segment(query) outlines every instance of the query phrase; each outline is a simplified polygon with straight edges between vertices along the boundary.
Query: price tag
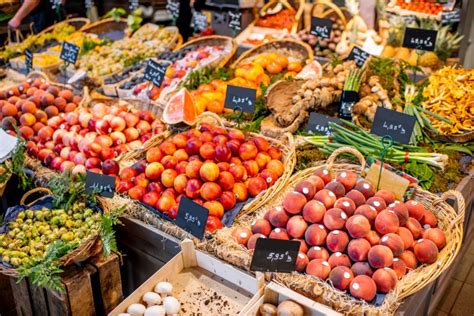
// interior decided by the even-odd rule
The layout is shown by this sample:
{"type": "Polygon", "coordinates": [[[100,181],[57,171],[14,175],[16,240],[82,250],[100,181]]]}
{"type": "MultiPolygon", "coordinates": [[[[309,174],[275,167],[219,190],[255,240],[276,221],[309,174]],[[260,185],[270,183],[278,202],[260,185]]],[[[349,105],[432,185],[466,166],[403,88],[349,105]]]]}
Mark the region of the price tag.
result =
{"type": "Polygon", "coordinates": [[[194,11],[193,14],[192,25],[191,25],[197,32],[201,32],[207,29],[208,23],[208,16],[198,11],[194,11]]]}
{"type": "Polygon", "coordinates": [[[63,42],[62,49],[60,55],[60,59],[61,59],[66,62],[68,62],[72,64],[76,63],[80,48],[77,46],[73,44],[67,42],[63,42]]]}
{"type": "Polygon", "coordinates": [[[207,221],[209,214],[209,210],[206,208],[194,202],[188,198],[183,196],[180,200],[177,216],[175,220],[176,225],[182,228],[196,237],[201,240],[203,239],[207,221]]]}
{"type": "Polygon", "coordinates": [[[320,18],[316,17],[312,17],[311,20],[311,27],[310,34],[316,36],[320,38],[326,39],[330,38],[332,29],[333,23],[331,19],[320,18]]]}
{"type": "Polygon", "coordinates": [[[87,171],[86,175],[86,179],[85,190],[87,194],[91,194],[95,192],[102,196],[110,198],[114,197],[115,187],[115,178],[112,176],[87,171]]]}
{"type": "Polygon", "coordinates": [[[437,35],[437,31],[433,30],[420,29],[414,28],[409,28],[407,27],[405,31],[403,42],[402,46],[407,48],[428,51],[433,51],[435,47],[436,39],[437,35]]]}
{"type": "Polygon", "coordinates": [[[166,9],[172,17],[173,19],[177,19],[179,16],[180,6],[179,2],[170,0],[167,1],[166,9]]]}
{"type": "Polygon", "coordinates": [[[441,12],[441,22],[444,24],[450,24],[457,23],[461,21],[461,10],[457,8],[458,9],[452,10],[454,11],[441,12]]]}
{"type": "Polygon", "coordinates": [[[160,87],[164,79],[167,67],[151,59],[149,59],[145,70],[144,79],[153,83],[155,86],[160,87]]]}
{"type": "Polygon", "coordinates": [[[0,142],[3,146],[0,146],[0,163],[2,163],[6,160],[10,158],[13,151],[17,148],[18,142],[18,138],[9,134],[6,132],[1,128],[0,129],[0,142]]]}
{"type": "Polygon", "coordinates": [[[242,13],[240,12],[235,12],[229,11],[228,14],[228,27],[236,32],[241,30],[241,19],[242,13]]]}
{"type": "Polygon", "coordinates": [[[378,107],[375,114],[374,121],[372,126],[371,133],[375,134],[379,136],[383,136],[388,135],[392,137],[394,141],[404,144],[408,144],[410,140],[416,120],[414,116],[409,115],[399,112],[381,107],[378,107]]]}
{"type": "Polygon", "coordinates": [[[33,53],[28,49],[27,49],[24,51],[25,55],[25,61],[27,72],[28,74],[33,68],[33,53]]]}
{"type": "Polygon", "coordinates": [[[129,8],[132,12],[136,10],[139,6],[139,1],[137,0],[130,0],[129,3],[129,8]]]}
{"type": "Polygon", "coordinates": [[[52,9],[55,10],[61,5],[62,1],[60,0],[50,0],[51,6],[52,9]]]}
{"type": "Polygon", "coordinates": [[[250,269],[252,271],[275,272],[282,272],[289,273],[296,270],[296,262],[299,251],[300,242],[296,241],[283,240],[266,238],[259,238],[256,243],[250,269]]]}
{"type": "Polygon", "coordinates": [[[356,65],[359,67],[363,67],[367,59],[369,58],[370,54],[362,49],[356,46],[354,46],[351,51],[347,59],[350,60],[354,60],[356,65]]]}
{"type": "Polygon", "coordinates": [[[342,122],[339,119],[330,117],[316,112],[311,112],[309,118],[308,122],[306,126],[306,131],[310,133],[316,133],[324,135],[331,135],[331,131],[329,127],[329,122],[332,122],[336,124],[341,125],[342,122]]]}
{"type": "Polygon", "coordinates": [[[254,89],[241,87],[237,86],[229,85],[227,87],[225,101],[225,107],[229,109],[238,109],[243,112],[250,113],[254,113],[255,102],[256,98],[256,90],[254,89]]]}
{"type": "Polygon", "coordinates": [[[408,24],[412,23],[416,21],[416,16],[412,15],[402,15],[401,17],[406,24],[408,24]]]}

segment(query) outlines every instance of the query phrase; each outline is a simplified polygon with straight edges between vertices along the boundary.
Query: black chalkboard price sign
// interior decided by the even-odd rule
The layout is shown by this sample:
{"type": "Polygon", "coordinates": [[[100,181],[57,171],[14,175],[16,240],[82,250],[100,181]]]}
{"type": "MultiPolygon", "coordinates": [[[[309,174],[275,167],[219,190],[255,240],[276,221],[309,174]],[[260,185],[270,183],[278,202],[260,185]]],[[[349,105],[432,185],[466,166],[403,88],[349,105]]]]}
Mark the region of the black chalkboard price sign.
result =
{"type": "Polygon", "coordinates": [[[87,171],[86,175],[86,179],[85,190],[87,194],[97,193],[98,194],[105,197],[111,198],[114,196],[115,188],[115,177],[106,175],[87,171]]]}
{"type": "Polygon", "coordinates": [[[311,112],[309,118],[308,122],[306,126],[306,131],[309,133],[316,133],[329,136],[330,134],[331,136],[331,131],[329,127],[329,122],[335,123],[336,124],[341,125],[341,121],[339,119],[330,117],[316,112],[311,112]]]}
{"type": "Polygon", "coordinates": [[[300,243],[296,241],[283,240],[266,238],[259,238],[256,243],[250,269],[251,271],[278,272],[290,273],[296,270],[296,262],[299,251],[300,243]]]}
{"type": "Polygon", "coordinates": [[[235,12],[229,11],[228,14],[228,27],[236,32],[241,30],[241,19],[242,13],[240,12],[235,12]]]}
{"type": "Polygon", "coordinates": [[[416,118],[413,116],[392,110],[381,107],[378,107],[375,114],[374,121],[372,126],[371,133],[382,137],[387,135],[391,136],[394,141],[404,144],[408,144],[410,140],[416,122],[416,118]]]}
{"type": "Polygon", "coordinates": [[[225,101],[225,107],[229,109],[237,109],[247,113],[254,113],[255,102],[256,98],[256,90],[254,89],[236,86],[228,85],[227,87],[225,101]]]}
{"type": "Polygon", "coordinates": [[[194,202],[188,198],[183,196],[180,200],[177,216],[175,220],[176,225],[182,228],[196,237],[201,240],[204,236],[207,221],[209,214],[209,210],[206,208],[194,202]]]}
{"type": "Polygon", "coordinates": [[[441,12],[441,22],[444,24],[450,24],[457,23],[461,21],[461,10],[457,8],[452,11],[441,12]]]}
{"type": "Polygon", "coordinates": [[[359,67],[363,67],[366,61],[370,56],[370,54],[362,49],[356,46],[354,46],[351,51],[347,59],[350,60],[354,60],[355,64],[359,67]]]}
{"type": "Polygon", "coordinates": [[[192,26],[196,32],[201,32],[207,29],[208,19],[206,15],[198,11],[194,11],[193,13],[192,26]]]}
{"type": "Polygon", "coordinates": [[[179,17],[180,5],[179,1],[168,0],[166,5],[166,9],[172,17],[175,20],[179,17]]]}
{"type": "Polygon", "coordinates": [[[331,19],[320,18],[316,17],[312,17],[311,20],[311,25],[310,34],[318,37],[323,39],[327,39],[330,38],[332,29],[333,23],[331,19]]]}
{"type": "Polygon", "coordinates": [[[25,53],[25,62],[27,73],[29,73],[33,68],[33,53],[28,49],[26,49],[24,53],[25,53]]]}
{"type": "Polygon", "coordinates": [[[160,87],[163,81],[166,72],[167,66],[166,66],[155,61],[149,58],[146,68],[145,67],[144,79],[148,81],[153,83],[155,86],[160,87]]]}
{"type": "Polygon", "coordinates": [[[437,35],[437,31],[424,29],[412,28],[407,27],[405,31],[403,42],[402,46],[407,48],[428,51],[434,51],[437,35]]]}
{"type": "Polygon", "coordinates": [[[60,55],[60,59],[68,63],[75,64],[77,60],[79,53],[80,47],[73,44],[67,42],[63,42],[62,47],[62,49],[60,55]]]}

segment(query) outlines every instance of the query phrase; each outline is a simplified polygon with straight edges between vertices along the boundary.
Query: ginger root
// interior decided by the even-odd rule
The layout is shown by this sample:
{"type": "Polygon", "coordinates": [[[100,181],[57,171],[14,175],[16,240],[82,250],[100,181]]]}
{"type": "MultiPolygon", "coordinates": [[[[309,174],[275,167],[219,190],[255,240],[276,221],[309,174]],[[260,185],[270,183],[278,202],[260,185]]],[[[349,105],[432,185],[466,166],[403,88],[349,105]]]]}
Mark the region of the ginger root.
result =
{"type": "Polygon", "coordinates": [[[360,125],[360,116],[362,115],[366,117],[370,122],[373,122],[376,110],[380,106],[389,109],[393,109],[393,106],[389,99],[387,91],[381,86],[380,82],[380,78],[376,76],[371,76],[368,81],[366,86],[365,84],[362,89],[361,87],[361,92],[364,96],[355,104],[352,110],[353,114],[352,119],[354,123],[360,125]]]}

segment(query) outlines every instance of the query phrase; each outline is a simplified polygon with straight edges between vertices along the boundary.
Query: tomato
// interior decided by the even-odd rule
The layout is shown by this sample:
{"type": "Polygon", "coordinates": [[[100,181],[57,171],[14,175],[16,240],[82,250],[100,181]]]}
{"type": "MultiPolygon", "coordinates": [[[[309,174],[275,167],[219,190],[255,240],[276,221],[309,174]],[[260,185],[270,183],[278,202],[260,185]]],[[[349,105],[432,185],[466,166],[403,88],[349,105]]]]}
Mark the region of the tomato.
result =
{"type": "Polygon", "coordinates": [[[271,62],[266,66],[266,70],[271,74],[279,74],[282,70],[282,66],[279,64],[275,62],[271,62]]]}
{"type": "Polygon", "coordinates": [[[209,216],[206,225],[206,230],[212,233],[215,233],[217,230],[222,228],[223,226],[222,222],[217,217],[213,216],[209,216]]]}
{"type": "Polygon", "coordinates": [[[301,71],[302,67],[301,63],[299,62],[290,62],[287,68],[288,72],[295,72],[297,73],[301,71]]]}

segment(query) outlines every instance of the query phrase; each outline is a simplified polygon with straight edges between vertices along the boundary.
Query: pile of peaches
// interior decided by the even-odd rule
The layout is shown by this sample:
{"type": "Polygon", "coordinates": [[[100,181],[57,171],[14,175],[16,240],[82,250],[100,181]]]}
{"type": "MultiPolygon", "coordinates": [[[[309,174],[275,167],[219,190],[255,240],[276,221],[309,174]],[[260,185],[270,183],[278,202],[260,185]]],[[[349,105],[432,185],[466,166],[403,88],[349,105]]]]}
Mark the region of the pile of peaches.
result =
{"type": "Polygon", "coordinates": [[[109,106],[102,103],[95,104],[91,109],[77,108],[81,100],[81,96],[75,96],[72,91],[59,88],[46,82],[42,79],[34,79],[0,92],[0,107],[2,123],[2,127],[14,134],[16,125],[21,135],[27,142],[28,153],[42,161],[49,168],[60,171],[71,170],[73,174],[84,173],[88,170],[99,173],[112,174],[118,169],[118,165],[113,159],[122,153],[139,147],[155,133],[162,132],[165,127],[151,112],[129,109],[126,104],[109,106]]]}
{"type": "Polygon", "coordinates": [[[247,201],[249,197],[254,197],[274,184],[284,171],[284,166],[282,162],[282,153],[279,148],[273,146],[263,137],[247,137],[242,131],[235,129],[225,129],[221,127],[208,124],[204,124],[199,127],[175,135],[164,141],[157,147],[149,149],[146,153],[146,159],[139,161],[130,167],[122,168],[118,174],[120,181],[117,187],[117,192],[126,193],[133,199],[140,201],[166,215],[172,219],[176,218],[180,199],[184,196],[205,207],[209,210],[209,219],[206,227],[208,231],[213,232],[222,227],[221,220],[225,212],[230,210],[239,202],[247,201]]]}
{"type": "Polygon", "coordinates": [[[374,299],[377,293],[387,293],[394,289],[398,280],[408,272],[421,264],[431,264],[437,260],[438,252],[447,244],[444,232],[437,227],[437,220],[434,214],[417,201],[411,200],[404,202],[397,201],[393,193],[383,189],[376,191],[372,184],[350,171],[340,172],[334,179],[328,170],[321,168],[312,175],[300,182],[284,196],[281,206],[274,207],[264,214],[264,218],[255,220],[250,227],[237,227],[232,233],[234,240],[250,249],[254,249],[257,238],[270,238],[288,240],[298,240],[301,244],[296,263],[297,271],[325,280],[329,280],[336,289],[350,292],[354,297],[370,302],[374,299]]]}

